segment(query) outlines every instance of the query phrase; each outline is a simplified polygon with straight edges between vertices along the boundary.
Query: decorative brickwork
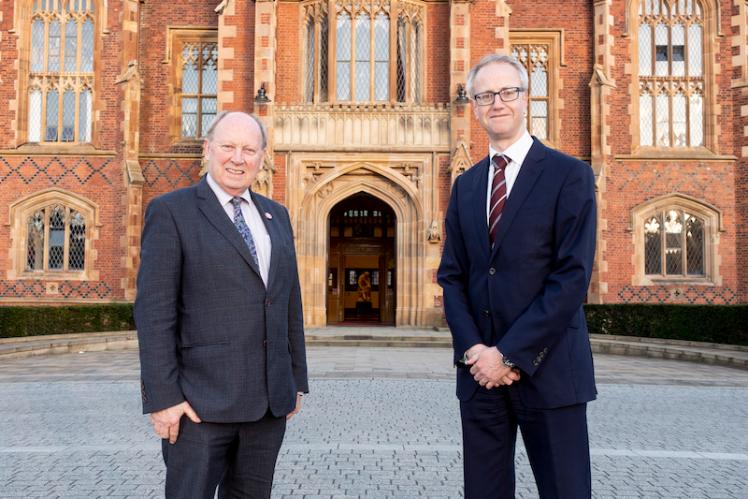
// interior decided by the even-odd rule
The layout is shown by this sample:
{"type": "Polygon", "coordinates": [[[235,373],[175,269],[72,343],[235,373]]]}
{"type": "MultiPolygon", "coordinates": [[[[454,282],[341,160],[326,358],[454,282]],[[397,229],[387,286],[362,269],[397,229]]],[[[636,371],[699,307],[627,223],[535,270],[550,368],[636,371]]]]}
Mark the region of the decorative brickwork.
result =
{"type": "MultiPolygon", "coordinates": [[[[224,0],[149,2],[139,0],[95,1],[96,29],[91,143],[28,144],[28,101],[32,0],[0,1],[0,278],[0,302],[63,302],[131,301],[134,297],[144,209],[152,198],[198,181],[202,163],[202,140],[182,138],[179,67],[183,40],[195,38],[217,44],[217,89],[197,96],[217,99],[217,110],[255,111],[269,128],[269,153],[253,189],[288,205],[296,235],[308,323],[322,325],[326,318],[325,272],[328,243],[328,216],[335,204],[363,192],[389,204],[397,218],[396,325],[442,325],[442,294],[434,279],[444,241],[443,222],[453,179],[487,154],[488,141],[463,93],[469,68],[487,53],[509,53],[513,44],[547,49],[547,60],[540,61],[548,75],[548,143],[591,164],[597,178],[598,216],[598,253],[587,300],[602,303],[748,303],[748,2],[744,0],[692,0],[702,8],[703,40],[704,147],[640,148],[639,0],[584,0],[519,2],[514,0],[381,0],[419,23],[389,31],[389,49],[406,39],[417,40],[418,50],[379,57],[393,75],[400,70],[405,78],[387,78],[389,101],[357,103],[325,101],[308,86],[309,36],[309,8],[333,12],[339,7],[332,1],[224,0]],[[85,259],[91,273],[53,278],[25,273],[23,225],[15,214],[26,199],[61,196],[98,215],[85,259]],[[705,275],[657,275],[642,267],[643,219],[665,214],[669,198],[677,209],[695,208],[705,224],[705,275]],[[399,84],[407,86],[403,101],[396,99],[399,84]]],[[[332,56],[325,63],[315,58],[313,71],[328,71],[327,96],[336,91],[332,56]]],[[[337,26],[327,26],[330,40],[337,26]]]]}
{"type": "Polygon", "coordinates": [[[729,305],[738,303],[738,295],[735,290],[729,287],[670,286],[623,286],[617,294],[618,300],[623,303],[698,304],[729,305]]]}
{"type": "Polygon", "coordinates": [[[18,156],[0,156],[0,183],[10,182],[17,180],[27,185],[37,182],[41,182],[51,185],[58,185],[66,181],[83,185],[93,181],[101,181],[113,186],[117,174],[112,167],[113,163],[111,158],[84,157],[72,158],[68,157],[18,156]]]}
{"type": "Polygon", "coordinates": [[[104,281],[92,282],[62,281],[28,280],[18,280],[12,281],[0,280],[0,302],[10,299],[28,299],[27,301],[37,301],[41,299],[45,301],[65,300],[76,301],[109,301],[113,296],[112,288],[104,281]]]}
{"type": "Polygon", "coordinates": [[[165,192],[190,185],[198,180],[202,162],[198,159],[193,159],[175,160],[177,159],[163,160],[149,159],[144,161],[142,169],[144,180],[150,191],[159,190],[165,192]]]}

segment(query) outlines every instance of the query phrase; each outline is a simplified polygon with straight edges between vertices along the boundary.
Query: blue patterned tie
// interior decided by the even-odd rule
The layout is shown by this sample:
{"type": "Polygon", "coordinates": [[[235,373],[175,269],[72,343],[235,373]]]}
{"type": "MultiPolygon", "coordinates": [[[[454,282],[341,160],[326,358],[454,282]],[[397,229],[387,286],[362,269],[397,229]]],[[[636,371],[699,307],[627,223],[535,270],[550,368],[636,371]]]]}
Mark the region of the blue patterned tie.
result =
{"type": "Polygon", "coordinates": [[[233,197],[231,201],[234,208],[234,217],[233,221],[235,226],[247,245],[253,260],[259,267],[258,259],[255,245],[252,234],[242,214],[241,206],[242,198],[240,197],[233,197]]]}

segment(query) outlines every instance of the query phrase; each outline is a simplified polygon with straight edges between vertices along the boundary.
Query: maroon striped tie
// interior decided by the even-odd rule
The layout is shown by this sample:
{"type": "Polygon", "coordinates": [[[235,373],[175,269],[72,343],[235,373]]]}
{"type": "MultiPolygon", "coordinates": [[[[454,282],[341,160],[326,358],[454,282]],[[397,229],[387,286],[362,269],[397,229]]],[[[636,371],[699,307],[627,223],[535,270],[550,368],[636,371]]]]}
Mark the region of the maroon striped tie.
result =
{"type": "Polygon", "coordinates": [[[505,169],[508,163],[508,158],[502,155],[496,154],[493,158],[494,172],[491,190],[489,218],[489,236],[492,248],[494,244],[498,225],[507,197],[507,191],[505,175],[505,169]]]}

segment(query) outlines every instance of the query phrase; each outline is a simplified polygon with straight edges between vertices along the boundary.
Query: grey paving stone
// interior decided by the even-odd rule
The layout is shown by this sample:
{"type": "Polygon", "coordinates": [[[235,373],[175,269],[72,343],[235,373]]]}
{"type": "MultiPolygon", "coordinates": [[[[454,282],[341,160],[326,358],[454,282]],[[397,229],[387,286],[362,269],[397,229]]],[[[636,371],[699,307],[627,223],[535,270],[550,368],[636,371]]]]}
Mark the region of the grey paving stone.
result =
{"type": "MultiPolygon", "coordinates": [[[[310,349],[311,394],[305,397],[301,415],[291,421],[277,467],[273,498],[450,498],[461,498],[462,468],[458,409],[454,394],[450,356],[447,349],[314,348],[310,349]]],[[[4,360],[0,370],[0,497],[162,497],[164,475],[160,447],[145,417],[140,414],[137,351],[91,353],[4,360]]],[[[672,361],[609,356],[596,356],[600,397],[588,407],[595,497],[748,498],[748,432],[744,431],[748,408],[748,372],[672,361]]],[[[531,470],[520,442],[517,455],[517,498],[537,498],[531,470]]]]}

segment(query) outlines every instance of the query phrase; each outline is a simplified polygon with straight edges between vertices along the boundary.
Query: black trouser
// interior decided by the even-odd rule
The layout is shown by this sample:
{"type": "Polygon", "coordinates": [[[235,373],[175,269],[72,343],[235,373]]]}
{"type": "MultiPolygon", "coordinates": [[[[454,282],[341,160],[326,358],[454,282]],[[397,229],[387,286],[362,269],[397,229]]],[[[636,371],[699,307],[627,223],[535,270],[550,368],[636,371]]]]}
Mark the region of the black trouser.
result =
{"type": "Polygon", "coordinates": [[[463,432],[465,499],[513,499],[515,495],[515,445],[518,426],[521,432],[541,499],[581,499],[591,497],[591,478],[589,448],[586,415],[586,403],[552,409],[532,409],[524,406],[515,387],[503,386],[489,390],[481,387],[470,401],[460,403],[463,432]]]}
{"type": "Polygon", "coordinates": [[[162,441],[163,454],[166,467],[166,499],[206,498],[213,499],[218,486],[218,498],[266,499],[270,498],[275,466],[286,428],[286,417],[277,418],[268,412],[263,418],[255,422],[237,423],[194,423],[185,416],[180,422],[179,436],[175,444],[169,444],[167,439],[162,441]]]}

